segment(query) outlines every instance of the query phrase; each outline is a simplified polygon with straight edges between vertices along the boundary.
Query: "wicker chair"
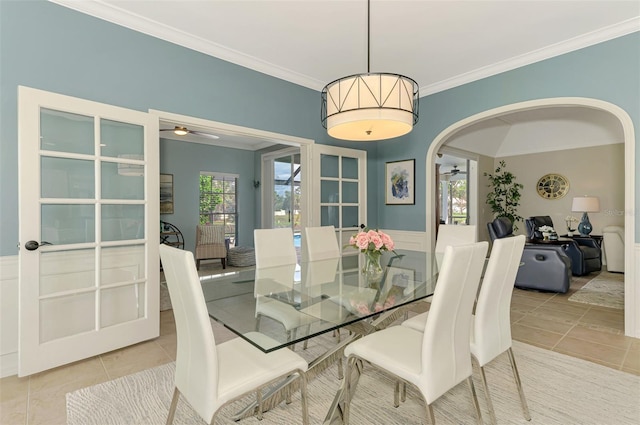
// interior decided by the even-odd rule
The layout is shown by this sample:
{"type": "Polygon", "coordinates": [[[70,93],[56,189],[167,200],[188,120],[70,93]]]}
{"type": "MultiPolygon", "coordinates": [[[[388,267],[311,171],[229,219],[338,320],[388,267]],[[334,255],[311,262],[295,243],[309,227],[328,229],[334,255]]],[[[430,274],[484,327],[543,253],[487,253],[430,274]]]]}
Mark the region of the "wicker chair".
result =
{"type": "Polygon", "coordinates": [[[220,225],[197,225],[196,234],[196,245],[195,256],[197,269],[199,269],[200,263],[201,260],[214,259],[221,259],[223,269],[226,268],[226,264],[227,250],[225,240],[224,226],[220,225]]]}

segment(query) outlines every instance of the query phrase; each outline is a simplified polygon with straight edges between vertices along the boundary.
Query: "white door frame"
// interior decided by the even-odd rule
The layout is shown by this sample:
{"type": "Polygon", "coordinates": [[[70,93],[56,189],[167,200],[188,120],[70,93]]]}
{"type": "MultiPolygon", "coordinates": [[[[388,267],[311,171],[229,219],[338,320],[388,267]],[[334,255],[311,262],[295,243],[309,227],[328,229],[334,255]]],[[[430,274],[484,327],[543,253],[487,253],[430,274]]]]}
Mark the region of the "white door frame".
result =
{"type": "MultiPolygon", "coordinates": [[[[635,251],[635,177],[637,170],[635,170],[635,136],[633,123],[628,113],[617,105],[597,99],[574,97],[561,97],[555,98],[540,99],[512,104],[485,111],[466,118],[453,124],[439,134],[432,142],[427,153],[426,162],[426,173],[427,179],[435,174],[435,164],[434,159],[440,147],[459,131],[478,122],[518,111],[524,111],[548,107],[571,106],[587,107],[609,113],[618,119],[623,129],[625,148],[624,160],[625,174],[625,307],[625,335],[640,339],[640,287],[636,280],[635,251]]],[[[426,203],[426,228],[431,247],[435,246],[435,206],[434,201],[435,191],[432,185],[427,184],[426,203]]]]}
{"type": "MultiPolygon", "coordinates": [[[[312,152],[315,141],[310,139],[246,127],[230,124],[184,115],[159,110],[149,109],[150,114],[157,116],[158,122],[163,121],[179,122],[187,126],[191,126],[208,129],[213,132],[217,132],[239,136],[243,135],[253,139],[257,138],[280,145],[296,146],[300,148],[301,166],[309,174],[313,168],[312,159],[312,152]]],[[[308,179],[302,179],[301,186],[301,207],[303,211],[301,217],[301,227],[309,226],[310,218],[311,195],[308,179]]],[[[261,198],[265,196],[263,184],[261,186],[261,198]]],[[[215,143],[207,143],[210,145],[215,145],[215,143]]]]}

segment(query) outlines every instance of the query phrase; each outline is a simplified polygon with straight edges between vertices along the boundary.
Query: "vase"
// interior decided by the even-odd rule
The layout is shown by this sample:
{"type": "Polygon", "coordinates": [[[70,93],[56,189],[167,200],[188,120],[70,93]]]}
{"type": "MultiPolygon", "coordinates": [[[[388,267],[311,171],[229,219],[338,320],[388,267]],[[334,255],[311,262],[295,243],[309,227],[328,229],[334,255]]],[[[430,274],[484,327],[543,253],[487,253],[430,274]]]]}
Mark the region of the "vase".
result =
{"type": "Polygon", "coordinates": [[[364,254],[364,264],[362,272],[368,283],[371,284],[379,283],[383,275],[383,271],[382,267],[380,263],[381,257],[381,251],[365,251],[364,254]]]}

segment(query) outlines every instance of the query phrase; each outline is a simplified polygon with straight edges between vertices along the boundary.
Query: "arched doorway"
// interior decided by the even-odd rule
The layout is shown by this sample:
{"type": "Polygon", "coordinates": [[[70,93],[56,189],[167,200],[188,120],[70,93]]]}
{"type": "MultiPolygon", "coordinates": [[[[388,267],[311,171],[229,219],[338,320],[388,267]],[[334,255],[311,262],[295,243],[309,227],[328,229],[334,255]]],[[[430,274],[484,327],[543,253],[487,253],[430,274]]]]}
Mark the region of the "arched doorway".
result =
{"type": "MultiPolygon", "coordinates": [[[[640,338],[640,288],[637,287],[634,267],[635,213],[635,136],[633,124],[629,115],[621,108],[613,104],[595,99],[571,97],[540,99],[512,104],[485,111],[456,122],[440,133],[431,144],[426,156],[426,177],[433,176],[435,172],[435,157],[438,151],[450,138],[463,129],[488,119],[499,117],[514,112],[553,107],[580,107],[596,109],[613,115],[621,124],[624,137],[625,153],[625,250],[625,335],[640,338]]],[[[435,187],[427,182],[426,187],[426,226],[427,234],[430,239],[430,247],[435,245],[435,187]]]]}

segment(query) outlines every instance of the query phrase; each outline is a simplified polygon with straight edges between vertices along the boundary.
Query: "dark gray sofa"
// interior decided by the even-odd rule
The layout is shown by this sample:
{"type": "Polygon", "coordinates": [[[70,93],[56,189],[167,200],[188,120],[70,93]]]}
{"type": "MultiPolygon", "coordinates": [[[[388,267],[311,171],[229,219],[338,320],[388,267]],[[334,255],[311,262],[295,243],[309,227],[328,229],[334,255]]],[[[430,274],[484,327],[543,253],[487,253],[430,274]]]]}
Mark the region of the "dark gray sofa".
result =
{"type": "MultiPolygon", "coordinates": [[[[563,293],[568,291],[571,281],[571,259],[566,255],[567,244],[554,243],[538,244],[526,243],[522,255],[522,264],[516,276],[515,287],[526,289],[563,293]]],[[[498,238],[513,237],[513,227],[511,221],[504,217],[500,217],[487,224],[490,237],[492,241],[498,238]]]]}

